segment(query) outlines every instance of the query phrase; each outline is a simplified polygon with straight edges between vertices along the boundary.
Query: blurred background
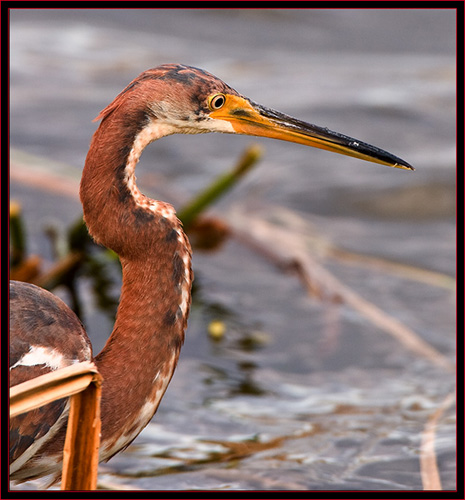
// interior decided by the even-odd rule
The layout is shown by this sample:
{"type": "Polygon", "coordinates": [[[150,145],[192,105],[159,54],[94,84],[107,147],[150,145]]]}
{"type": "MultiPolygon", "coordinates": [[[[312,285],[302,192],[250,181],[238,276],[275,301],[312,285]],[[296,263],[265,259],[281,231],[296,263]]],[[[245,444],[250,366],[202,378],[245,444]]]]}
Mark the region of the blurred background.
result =
{"type": "MultiPolygon", "coordinates": [[[[194,249],[195,295],[185,343],[178,368],[155,418],[126,451],[100,467],[101,486],[134,489],[202,489],[403,490],[422,489],[420,462],[422,434],[431,415],[440,407],[435,447],[443,489],[455,489],[455,405],[441,406],[455,388],[455,254],[456,22],[454,9],[11,9],[10,14],[10,199],[19,204],[24,223],[28,255],[38,255],[44,272],[53,264],[64,233],[82,214],[77,190],[90,139],[98,124],[91,121],[140,72],[163,63],[176,62],[206,69],[255,102],[375,145],[405,159],[417,169],[411,173],[289,143],[229,135],[169,136],[147,148],[136,171],[141,192],[180,206],[235,164],[248,145],[259,143],[264,153],[256,167],[208,212],[228,225],[232,234],[217,250],[194,249]],[[310,296],[300,278],[277,265],[294,256],[281,248],[304,245],[312,259],[354,292],[414,333],[438,353],[438,361],[411,349],[351,304],[310,296]],[[253,227],[276,228],[275,237],[255,244],[253,227]]],[[[87,277],[79,280],[82,317],[97,354],[112,329],[112,318],[98,308],[87,277]]],[[[53,291],[69,302],[69,294],[59,286],[53,291]]],[[[119,276],[116,271],[112,290],[117,298],[119,276]]]]}

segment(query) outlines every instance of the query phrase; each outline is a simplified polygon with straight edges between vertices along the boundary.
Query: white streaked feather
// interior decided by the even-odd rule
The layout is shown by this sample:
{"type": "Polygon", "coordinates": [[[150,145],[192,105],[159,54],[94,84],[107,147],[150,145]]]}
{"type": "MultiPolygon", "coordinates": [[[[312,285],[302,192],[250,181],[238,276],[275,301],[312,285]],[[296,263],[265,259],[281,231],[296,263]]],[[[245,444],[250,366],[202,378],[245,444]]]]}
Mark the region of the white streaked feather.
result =
{"type": "Polygon", "coordinates": [[[18,366],[32,366],[45,365],[53,370],[57,370],[69,366],[70,363],[76,363],[80,361],[78,359],[70,360],[63,355],[59,350],[48,347],[31,345],[28,352],[21,357],[15,364],[10,367],[10,371],[18,366]]]}

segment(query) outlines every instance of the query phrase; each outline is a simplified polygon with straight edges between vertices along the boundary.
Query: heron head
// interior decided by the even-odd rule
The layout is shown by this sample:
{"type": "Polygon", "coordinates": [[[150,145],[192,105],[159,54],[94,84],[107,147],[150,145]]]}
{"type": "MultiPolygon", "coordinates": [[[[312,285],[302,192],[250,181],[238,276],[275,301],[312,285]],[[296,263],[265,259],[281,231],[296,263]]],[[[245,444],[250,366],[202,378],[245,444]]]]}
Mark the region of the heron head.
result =
{"type": "Polygon", "coordinates": [[[267,137],[319,148],[376,163],[404,169],[414,170],[407,162],[379,148],[342,134],[297,119],[275,110],[262,106],[243,96],[218,78],[203,70],[188,66],[176,64],[166,64],[144,72],[126,87],[113,102],[98,118],[103,118],[117,106],[119,102],[132,103],[144,103],[143,113],[158,127],[159,136],[175,133],[195,133],[218,132],[267,137]]]}

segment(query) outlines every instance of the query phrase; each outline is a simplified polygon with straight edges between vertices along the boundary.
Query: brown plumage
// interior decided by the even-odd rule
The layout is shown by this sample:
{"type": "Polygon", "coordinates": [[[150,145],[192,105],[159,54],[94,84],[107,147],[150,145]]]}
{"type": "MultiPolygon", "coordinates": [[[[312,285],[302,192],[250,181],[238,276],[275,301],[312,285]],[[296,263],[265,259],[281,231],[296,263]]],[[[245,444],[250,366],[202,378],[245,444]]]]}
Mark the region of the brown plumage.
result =
{"type": "MultiPolygon", "coordinates": [[[[202,70],[177,64],[168,64],[146,71],[129,84],[97,118],[101,123],[93,137],[83,171],[80,192],[85,221],[91,234],[97,242],[117,252],[122,263],[123,277],[120,302],[113,330],[102,352],[93,358],[90,343],[80,322],[64,303],[48,292],[28,284],[12,282],[10,289],[10,367],[12,385],[78,361],[94,359],[103,378],[101,410],[102,424],[100,459],[106,460],[128,445],[152,418],[173,374],[183,342],[189,311],[192,279],[190,246],[172,207],[166,203],[149,199],[136,187],[134,171],[143,149],[152,141],[172,133],[226,132],[270,137],[313,146],[398,168],[413,169],[406,162],[382,150],[327,129],[308,124],[257,104],[242,96],[219,79],[202,70]]],[[[22,481],[50,474],[55,478],[60,477],[67,402],[60,401],[10,420],[10,478],[22,481]]]]}

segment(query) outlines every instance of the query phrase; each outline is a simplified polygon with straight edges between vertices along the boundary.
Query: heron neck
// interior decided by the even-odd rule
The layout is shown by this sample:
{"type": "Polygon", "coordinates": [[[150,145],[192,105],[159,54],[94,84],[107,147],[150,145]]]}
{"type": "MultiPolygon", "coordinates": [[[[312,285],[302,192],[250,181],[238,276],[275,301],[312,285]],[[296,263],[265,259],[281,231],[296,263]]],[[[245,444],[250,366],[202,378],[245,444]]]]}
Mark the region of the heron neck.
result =
{"type": "Polygon", "coordinates": [[[93,138],[86,162],[81,183],[81,199],[84,210],[84,217],[90,233],[96,241],[114,250],[119,256],[122,264],[123,278],[120,301],[113,331],[105,346],[95,360],[104,380],[101,405],[103,454],[108,457],[133,439],[153,416],[174,371],[184,337],[190,303],[190,292],[192,279],[190,246],[172,207],[165,203],[152,200],[139,192],[135,183],[134,168],[146,144],[167,133],[152,123],[141,129],[128,130],[127,119],[121,121],[111,116],[104,119],[93,138]],[[112,442],[112,436],[121,435],[117,440],[112,442]]]}

